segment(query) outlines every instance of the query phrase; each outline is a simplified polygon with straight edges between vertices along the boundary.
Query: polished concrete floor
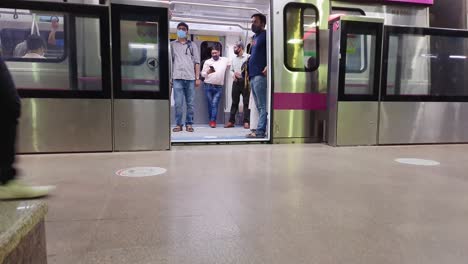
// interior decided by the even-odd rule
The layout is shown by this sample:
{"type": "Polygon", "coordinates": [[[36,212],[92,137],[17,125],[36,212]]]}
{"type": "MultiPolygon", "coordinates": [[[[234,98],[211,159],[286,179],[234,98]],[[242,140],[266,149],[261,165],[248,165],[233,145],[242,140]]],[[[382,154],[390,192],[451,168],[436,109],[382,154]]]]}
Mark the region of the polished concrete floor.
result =
{"type": "Polygon", "coordinates": [[[280,264],[310,263],[325,264],[445,264],[468,263],[468,145],[334,148],[321,145],[257,145],[188,146],[177,147],[167,152],[156,152],[20,156],[18,164],[27,182],[58,185],[55,194],[47,199],[49,210],[46,225],[49,263],[129,263],[136,264],[159,263],[257,263],[280,264]],[[136,166],[154,166],[166,168],[168,173],[156,177],[136,178],[120,177],[115,175],[116,170],[136,166]],[[439,161],[441,166],[428,167],[399,164],[395,162],[395,158],[421,158],[439,161]]]}

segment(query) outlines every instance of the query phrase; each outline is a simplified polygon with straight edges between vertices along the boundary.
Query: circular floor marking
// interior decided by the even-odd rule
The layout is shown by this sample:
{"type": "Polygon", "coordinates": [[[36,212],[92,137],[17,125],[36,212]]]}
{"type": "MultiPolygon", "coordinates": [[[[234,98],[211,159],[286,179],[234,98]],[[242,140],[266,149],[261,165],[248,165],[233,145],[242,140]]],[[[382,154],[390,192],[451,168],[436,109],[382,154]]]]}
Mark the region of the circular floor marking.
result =
{"type": "Polygon", "coordinates": [[[157,167],[134,167],[132,168],[122,169],[116,172],[116,175],[126,177],[149,177],[154,176],[161,175],[167,172],[167,170],[163,168],[157,167]]]}
{"type": "Polygon", "coordinates": [[[412,165],[423,166],[436,166],[440,165],[440,163],[436,161],[430,160],[421,159],[411,158],[400,158],[394,160],[399,163],[412,165]]]}

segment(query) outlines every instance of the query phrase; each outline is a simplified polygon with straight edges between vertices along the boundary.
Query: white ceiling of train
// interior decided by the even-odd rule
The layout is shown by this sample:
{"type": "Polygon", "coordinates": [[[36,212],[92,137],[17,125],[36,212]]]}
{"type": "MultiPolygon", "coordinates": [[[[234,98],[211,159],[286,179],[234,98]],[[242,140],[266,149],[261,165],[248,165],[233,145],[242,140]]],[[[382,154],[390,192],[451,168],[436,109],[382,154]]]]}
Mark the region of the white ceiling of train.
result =
{"type": "Polygon", "coordinates": [[[219,0],[215,1],[209,0],[201,0],[193,1],[187,0],[189,1],[171,1],[171,7],[174,17],[207,20],[214,22],[225,22],[246,23],[250,22],[250,18],[252,14],[260,12],[263,13],[268,13],[270,0],[219,0]]]}
{"type": "MultiPolygon", "coordinates": [[[[231,31],[246,30],[250,27],[251,15],[258,12],[268,14],[270,0],[179,0],[168,1],[164,0],[138,0],[145,2],[158,2],[171,3],[170,7],[172,12],[172,21],[171,26],[178,21],[185,21],[198,26],[193,28],[201,28],[209,30],[214,29],[231,31]]],[[[78,3],[97,4],[100,0],[67,0],[71,3],[78,3]]],[[[51,2],[61,2],[64,0],[45,0],[51,2]]],[[[126,1],[132,3],[134,0],[126,1]]],[[[35,2],[40,0],[31,0],[35,2]]],[[[119,0],[118,2],[126,2],[119,0]]]]}

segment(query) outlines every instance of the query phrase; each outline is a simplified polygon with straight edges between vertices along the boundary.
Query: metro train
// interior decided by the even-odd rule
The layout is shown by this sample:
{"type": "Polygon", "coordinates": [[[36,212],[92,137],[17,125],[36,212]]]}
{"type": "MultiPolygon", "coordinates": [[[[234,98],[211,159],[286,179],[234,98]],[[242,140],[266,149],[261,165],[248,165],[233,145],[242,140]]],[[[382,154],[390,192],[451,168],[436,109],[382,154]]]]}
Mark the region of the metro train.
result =
{"type": "MultiPolygon", "coordinates": [[[[436,37],[418,37],[431,35],[452,37],[460,42],[459,47],[454,49],[463,53],[449,55],[459,56],[456,62],[466,68],[467,35],[465,31],[429,29],[429,10],[432,0],[400,1],[383,0],[373,3],[366,1],[273,0],[213,1],[209,0],[187,1],[112,0],[28,1],[15,1],[7,0],[0,3],[0,37],[2,53],[13,76],[23,101],[23,116],[20,123],[19,151],[25,153],[101,151],[165,150],[171,148],[171,143],[202,142],[251,142],[290,143],[329,142],[331,125],[329,114],[330,102],[327,93],[334,73],[330,68],[333,50],[330,39],[335,25],[329,21],[338,16],[372,17],[382,19],[386,34],[379,36],[351,33],[346,35],[345,92],[353,95],[354,101],[359,102],[359,96],[376,92],[377,107],[374,141],[363,143],[358,140],[334,145],[433,143],[468,142],[468,125],[458,125],[452,133],[453,125],[443,129],[439,125],[452,117],[456,122],[466,108],[464,103],[466,94],[433,98],[434,71],[436,67],[434,49],[436,37]],[[230,58],[234,56],[232,48],[237,40],[248,44],[253,34],[250,30],[250,17],[255,13],[264,13],[268,19],[267,27],[268,39],[269,131],[267,139],[249,140],[231,135],[228,129],[215,130],[228,135],[210,134],[199,137],[185,133],[180,138],[170,133],[174,102],[171,98],[169,41],[173,39],[177,22],[184,21],[190,25],[190,39],[199,47],[202,59],[209,59],[209,49],[214,45],[222,46],[222,55],[230,58]],[[27,59],[13,56],[14,48],[32,33],[42,36],[48,51],[43,59],[27,59]],[[46,37],[51,31],[50,25],[53,17],[59,18],[59,27],[56,31],[56,45],[49,45],[46,37]],[[446,115],[432,112],[442,109],[433,103],[445,100],[459,105],[458,111],[443,105],[446,115]],[[404,113],[391,114],[394,104],[413,112],[406,115],[408,122],[398,123],[404,113]],[[435,132],[429,136],[420,131],[416,136],[414,128],[421,125],[421,131],[431,124],[435,132]],[[401,105],[406,101],[425,102],[425,109],[401,105]],[[379,63],[374,60],[379,50],[386,54],[379,63]],[[382,64],[382,74],[376,74],[374,64],[382,64]],[[375,88],[370,80],[377,80],[379,87],[375,88]],[[400,32],[411,34],[399,37],[400,32]],[[390,135],[393,128],[398,133],[390,135]]],[[[225,89],[217,123],[225,122],[230,110],[232,77],[227,73],[225,89]]],[[[202,92],[197,91],[195,124],[207,124],[206,103],[202,92]]],[[[455,83],[461,87],[466,83],[466,78],[455,83]]],[[[348,127],[348,134],[361,133],[348,127]]],[[[360,116],[350,116],[350,120],[358,120],[360,116]]]]}

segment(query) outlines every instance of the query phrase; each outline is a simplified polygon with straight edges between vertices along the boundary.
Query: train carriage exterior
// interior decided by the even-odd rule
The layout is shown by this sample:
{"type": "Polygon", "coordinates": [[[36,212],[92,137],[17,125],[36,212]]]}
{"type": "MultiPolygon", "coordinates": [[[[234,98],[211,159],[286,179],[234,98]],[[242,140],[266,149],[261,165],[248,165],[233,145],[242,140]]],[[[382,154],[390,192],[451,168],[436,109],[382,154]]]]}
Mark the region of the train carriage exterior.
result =
{"type": "MultiPolygon", "coordinates": [[[[232,46],[239,40],[247,44],[252,36],[249,22],[251,14],[262,13],[267,16],[268,47],[269,121],[268,138],[256,142],[290,143],[327,142],[332,145],[361,145],[468,142],[468,127],[461,119],[466,111],[466,68],[467,32],[462,30],[430,29],[429,7],[434,3],[430,0],[386,1],[293,1],[289,0],[261,1],[225,1],[222,6],[214,1],[70,1],[6,1],[0,2],[0,39],[3,53],[23,100],[23,114],[20,126],[19,151],[25,153],[101,151],[164,150],[176,142],[170,132],[173,108],[170,87],[169,43],[178,21],[185,21],[192,26],[190,39],[205,52],[214,44],[220,45],[225,56],[232,57],[232,46]],[[39,34],[47,43],[51,22],[57,16],[60,25],[55,32],[55,43],[48,45],[44,59],[27,59],[13,56],[14,49],[29,33],[39,34]],[[439,76],[436,69],[451,69],[453,63],[463,70],[453,72],[451,91],[440,91],[440,86],[447,78],[439,76]],[[382,24],[382,35],[363,34],[355,24],[376,22],[379,18],[382,24]],[[338,24],[351,31],[341,34],[348,46],[344,48],[334,44],[333,29],[338,24]],[[332,71],[333,66],[342,54],[347,59],[340,72],[332,71]],[[335,87],[330,86],[340,78],[345,81],[335,87]],[[367,21],[348,17],[370,17],[367,21]],[[343,96],[332,97],[334,89],[343,96]],[[368,109],[362,106],[371,104],[376,106],[368,109]],[[443,49],[454,54],[441,54],[443,49]]],[[[225,91],[220,109],[220,124],[227,118],[231,102],[230,87],[231,78],[227,75],[225,91]]],[[[205,123],[203,98],[200,94],[197,116],[200,123],[205,123]]],[[[249,142],[240,138],[222,140],[207,136],[203,142],[249,142]]]]}

